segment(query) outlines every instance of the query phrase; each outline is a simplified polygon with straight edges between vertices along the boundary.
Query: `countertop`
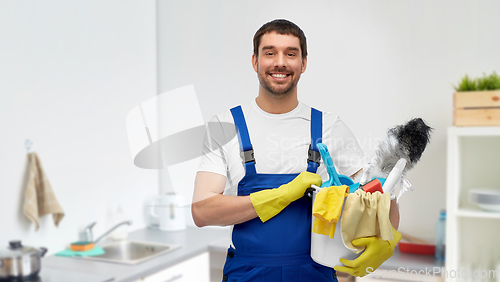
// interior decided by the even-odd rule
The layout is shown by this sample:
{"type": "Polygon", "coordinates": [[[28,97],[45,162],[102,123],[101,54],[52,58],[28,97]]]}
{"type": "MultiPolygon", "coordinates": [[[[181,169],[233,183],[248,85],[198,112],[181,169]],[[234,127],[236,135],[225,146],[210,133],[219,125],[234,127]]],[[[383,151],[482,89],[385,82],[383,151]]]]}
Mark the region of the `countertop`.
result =
{"type": "Polygon", "coordinates": [[[80,258],[71,258],[52,255],[42,259],[42,266],[41,277],[43,282],[65,282],[70,281],[64,278],[68,272],[73,273],[74,277],[78,277],[83,273],[91,273],[95,276],[95,280],[88,277],[81,281],[92,282],[102,282],[107,281],[126,282],[133,281],[157,272],[209,250],[210,246],[222,240],[228,240],[229,236],[229,230],[225,228],[204,227],[206,228],[187,227],[187,229],[180,231],[162,231],[154,229],[145,228],[129,233],[128,238],[131,240],[180,245],[181,247],[165,254],[156,257],[136,265],[128,265],[109,262],[94,261],[80,258]],[[46,273],[50,273],[50,279],[45,279],[46,273]]]}
{"type": "MultiPolygon", "coordinates": [[[[71,258],[52,255],[42,259],[42,267],[41,278],[42,282],[66,282],[68,275],[72,275],[71,281],[100,282],[110,281],[117,282],[125,282],[134,281],[143,277],[150,275],[207,251],[226,252],[230,242],[229,237],[229,229],[209,227],[202,228],[190,227],[181,231],[169,231],[169,232],[146,228],[129,233],[129,240],[143,241],[179,245],[179,248],[136,265],[129,265],[107,262],[95,261],[79,258],[71,258]]],[[[397,269],[402,268],[412,270],[423,270],[435,267],[440,267],[444,264],[435,260],[434,256],[403,254],[396,248],[394,255],[382,265],[381,269],[397,269]]]]}

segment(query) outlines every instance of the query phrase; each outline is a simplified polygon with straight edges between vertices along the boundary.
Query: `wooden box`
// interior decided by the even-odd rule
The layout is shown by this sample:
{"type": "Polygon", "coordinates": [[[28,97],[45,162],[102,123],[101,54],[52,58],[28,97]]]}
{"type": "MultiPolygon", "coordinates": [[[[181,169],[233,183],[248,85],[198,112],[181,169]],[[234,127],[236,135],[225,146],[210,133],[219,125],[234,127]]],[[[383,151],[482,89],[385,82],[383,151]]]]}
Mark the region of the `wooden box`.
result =
{"type": "Polygon", "coordinates": [[[500,126],[500,90],[496,90],[494,91],[482,91],[460,92],[454,93],[454,126],[500,126]]]}

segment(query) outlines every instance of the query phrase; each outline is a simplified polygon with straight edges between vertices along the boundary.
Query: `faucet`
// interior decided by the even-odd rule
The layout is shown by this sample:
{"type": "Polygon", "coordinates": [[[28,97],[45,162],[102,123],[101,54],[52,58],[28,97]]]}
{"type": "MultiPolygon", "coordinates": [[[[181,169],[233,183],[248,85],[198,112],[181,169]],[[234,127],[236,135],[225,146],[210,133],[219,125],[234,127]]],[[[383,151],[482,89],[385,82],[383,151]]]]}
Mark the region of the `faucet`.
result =
{"type": "Polygon", "coordinates": [[[92,229],[97,222],[93,222],[86,227],[84,229],[80,234],[80,239],[81,241],[92,242],[93,240],[93,234],[92,229]]]}
{"type": "Polygon", "coordinates": [[[126,220],[128,221],[123,221],[117,224],[111,228],[109,230],[99,237],[94,241],[93,240],[93,234],[92,230],[93,226],[98,222],[94,222],[90,224],[82,231],[80,235],[82,240],[85,241],[89,241],[94,243],[95,245],[98,242],[117,228],[124,224],[131,225],[133,221],[129,220],[126,220]]]}

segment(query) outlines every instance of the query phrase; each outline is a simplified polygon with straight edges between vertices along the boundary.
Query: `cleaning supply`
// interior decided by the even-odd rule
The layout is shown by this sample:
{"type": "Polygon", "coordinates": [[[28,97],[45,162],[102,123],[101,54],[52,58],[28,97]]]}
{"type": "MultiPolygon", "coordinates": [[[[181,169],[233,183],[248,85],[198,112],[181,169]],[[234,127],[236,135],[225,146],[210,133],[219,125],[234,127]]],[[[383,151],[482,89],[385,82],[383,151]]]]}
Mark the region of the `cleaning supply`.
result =
{"type": "Polygon", "coordinates": [[[360,186],[362,186],[368,183],[370,178],[370,174],[372,167],[370,163],[367,163],[363,168],[362,176],[361,177],[359,182],[360,186]]]}
{"type": "Polygon", "coordinates": [[[373,236],[379,237],[384,240],[389,240],[393,239],[391,229],[392,225],[389,219],[390,203],[390,194],[386,193],[382,194],[379,192],[371,193],[367,193],[359,188],[355,193],[349,194],[344,204],[344,208],[342,216],[341,225],[342,238],[345,246],[353,252],[357,254],[364,250],[364,246],[356,246],[351,242],[355,239],[373,236]]]}
{"type": "MultiPolygon", "coordinates": [[[[344,215],[342,213],[339,219],[340,223],[332,224],[330,226],[326,223],[317,223],[318,219],[313,216],[313,222],[311,236],[311,258],[318,263],[332,268],[339,263],[340,258],[348,257],[353,255],[352,251],[344,246],[344,242],[342,238],[342,233],[341,226],[345,220],[343,219],[344,215]],[[338,235],[331,239],[330,236],[336,234],[338,235]]],[[[368,194],[360,189],[360,183],[354,183],[349,177],[342,175],[338,175],[332,162],[331,157],[325,145],[321,143],[317,145],[326,168],[329,175],[329,180],[324,182],[321,189],[313,185],[308,190],[308,195],[312,198],[314,203],[316,203],[318,194],[324,189],[328,189],[328,185],[335,185],[335,181],[339,181],[341,185],[336,186],[348,185],[350,194],[359,191],[368,194]]],[[[370,174],[367,166],[368,173],[361,175],[365,185],[370,174]]],[[[378,178],[382,186],[386,179],[378,178]]],[[[339,208],[345,212],[345,202],[339,208]]],[[[388,211],[386,216],[388,219],[388,211]]],[[[314,213],[314,204],[313,211],[314,213]]]]}
{"type": "Polygon", "coordinates": [[[329,179],[323,183],[322,187],[329,187],[334,185],[337,186],[341,186],[342,184],[339,178],[339,176],[335,168],[330,154],[326,145],[322,143],[318,143],[317,146],[319,151],[321,155],[329,176],[329,179]]]}
{"type": "Polygon", "coordinates": [[[396,199],[397,199],[397,203],[399,204],[399,201],[402,195],[408,191],[414,191],[414,188],[410,182],[407,178],[403,176],[402,186],[398,195],[396,199]]]}
{"type": "Polygon", "coordinates": [[[70,250],[75,251],[88,251],[93,249],[94,247],[94,242],[84,241],[77,241],[79,242],[74,242],[70,244],[70,250]]]}
{"type": "Polygon", "coordinates": [[[74,251],[70,249],[67,249],[63,251],[59,252],[54,255],[59,256],[70,257],[77,256],[81,257],[90,256],[98,256],[104,254],[105,254],[105,252],[101,247],[97,246],[96,245],[93,249],[86,251],[74,251]]]}
{"type": "Polygon", "coordinates": [[[389,174],[382,188],[384,193],[390,193],[391,195],[391,199],[395,199],[395,190],[396,186],[401,180],[402,174],[407,162],[405,158],[400,158],[397,162],[396,164],[389,174]]]}
{"type": "Polygon", "coordinates": [[[336,225],[340,217],[345,197],[349,194],[349,187],[345,185],[341,186],[331,186],[320,190],[316,195],[313,207],[313,216],[315,217],[313,227],[313,232],[318,234],[330,236],[328,238],[334,238],[334,236],[336,225]]]}
{"type": "Polygon", "coordinates": [[[322,184],[321,187],[340,186],[344,185],[348,185],[350,189],[350,193],[356,190],[359,185],[357,182],[356,184],[347,176],[338,174],[333,163],[331,156],[326,145],[322,143],[318,143],[317,146],[326,168],[329,176],[329,179],[322,184]],[[354,184],[355,188],[352,187],[354,184]]]}
{"type": "Polygon", "coordinates": [[[382,185],[379,179],[373,179],[373,180],[369,182],[362,186],[362,188],[365,192],[370,193],[378,192],[383,193],[383,190],[382,185]]]}
{"type": "Polygon", "coordinates": [[[362,277],[374,271],[385,261],[392,256],[396,245],[403,236],[391,226],[393,239],[389,240],[384,240],[375,236],[371,237],[361,238],[352,241],[352,244],[358,247],[364,246],[365,251],[360,256],[354,260],[348,260],[341,257],[340,262],[346,266],[335,266],[334,269],[341,272],[347,273],[353,276],[362,277]]]}
{"type": "Polygon", "coordinates": [[[372,172],[371,170],[372,177],[381,177],[386,178],[399,159],[404,158],[408,162],[404,171],[405,173],[414,167],[421,157],[427,145],[430,141],[430,137],[432,130],[421,118],[414,118],[405,124],[396,126],[390,129],[387,133],[387,139],[379,144],[374,156],[370,163],[373,167],[372,172]]]}
{"type": "Polygon", "coordinates": [[[442,210],[441,209],[440,214],[438,221],[436,225],[436,241],[435,256],[437,260],[444,260],[445,258],[445,250],[446,228],[446,210],[442,210]]]}
{"type": "Polygon", "coordinates": [[[264,190],[250,194],[250,199],[255,210],[262,222],[265,222],[279,213],[292,202],[297,200],[304,196],[304,192],[312,185],[320,186],[322,183],[321,177],[317,174],[306,171],[304,171],[294,178],[291,182],[284,184],[277,188],[264,190]]]}

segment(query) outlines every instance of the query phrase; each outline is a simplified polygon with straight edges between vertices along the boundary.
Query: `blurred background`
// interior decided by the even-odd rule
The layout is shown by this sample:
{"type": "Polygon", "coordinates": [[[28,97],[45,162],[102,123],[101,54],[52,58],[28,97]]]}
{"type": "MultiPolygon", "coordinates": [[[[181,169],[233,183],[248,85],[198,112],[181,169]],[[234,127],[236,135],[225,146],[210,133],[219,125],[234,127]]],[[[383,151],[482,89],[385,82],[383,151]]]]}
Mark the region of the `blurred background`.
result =
{"type": "MultiPolygon", "coordinates": [[[[258,79],[251,65],[252,39],[255,32],[263,23],[279,18],[291,20],[304,30],[308,45],[308,66],[299,83],[299,101],[324,111],[337,112],[354,133],[367,155],[371,155],[389,128],[420,116],[434,129],[431,140],[419,163],[407,176],[416,189],[407,193],[400,203],[401,231],[433,243],[440,210],[446,208],[447,130],[453,123],[453,86],[466,74],[478,76],[500,70],[500,2],[495,0],[398,1],[394,0],[308,1],[263,1],[199,0],[179,1],[155,0],[65,1],[60,0],[22,1],[0,0],[0,226],[0,243],[16,238],[54,250],[63,248],[84,227],[94,220],[100,222],[119,205],[134,224],[133,229],[146,227],[148,223],[144,216],[144,199],[167,190],[171,182],[169,175],[158,170],[142,169],[134,166],[127,139],[126,116],[135,106],[156,95],[190,84],[194,85],[203,119],[207,122],[213,115],[257,97],[258,79]],[[42,218],[40,230],[36,231],[22,213],[22,208],[28,163],[25,142],[28,138],[33,144],[30,150],[38,153],[54,191],[65,212],[65,217],[57,229],[50,216],[42,218]]],[[[480,170],[483,165],[480,159],[466,168],[480,170]]],[[[188,205],[185,210],[188,226],[193,226],[188,205]]],[[[105,224],[96,224],[96,233],[105,230],[105,224]]],[[[488,155],[487,147],[478,149],[488,155]]]]}

